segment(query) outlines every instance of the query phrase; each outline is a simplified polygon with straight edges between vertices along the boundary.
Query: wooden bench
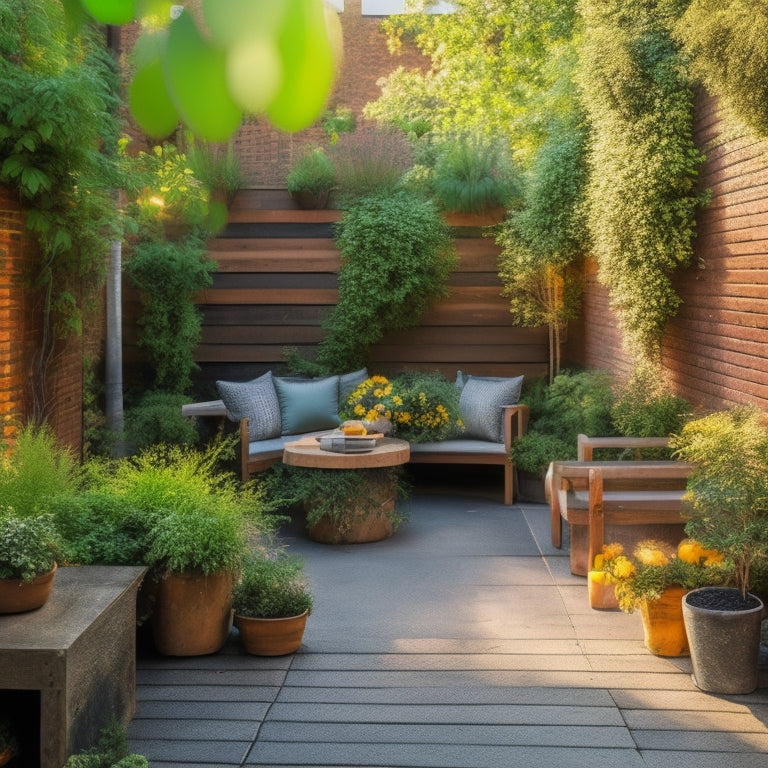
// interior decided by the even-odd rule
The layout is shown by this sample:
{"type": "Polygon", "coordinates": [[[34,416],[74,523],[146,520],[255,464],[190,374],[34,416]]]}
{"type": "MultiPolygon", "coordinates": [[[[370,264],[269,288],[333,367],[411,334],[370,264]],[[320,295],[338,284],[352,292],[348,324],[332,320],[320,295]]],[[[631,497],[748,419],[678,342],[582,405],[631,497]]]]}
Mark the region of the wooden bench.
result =
{"type": "MultiPolygon", "coordinates": [[[[499,443],[463,438],[438,442],[412,444],[409,463],[484,465],[495,465],[503,467],[504,485],[503,498],[506,505],[512,505],[514,494],[514,466],[510,459],[511,444],[514,439],[523,435],[527,428],[529,409],[527,405],[517,404],[503,407],[504,441],[499,443]]],[[[282,460],[284,443],[300,439],[303,435],[288,435],[255,443],[249,441],[249,423],[246,418],[239,421],[240,463],[241,480],[247,481],[253,473],[259,472],[282,460]]],[[[183,405],[182,413],[186,418],[209,417],[226,418],[226,410],[221,400],[183,405]]]]}
{"type": "MultiPolygon", "coordinates": [[[[586,575],[596,554],[602,552],[608,526],[633,527],[639,529],[635,538],[659,538],[675,545],[684,536],[685,514],[684,496],[688,477],[693,467],[689,463],[673,461],[615,461],[611,462],[558,462],[556,468],[560,484],[557,493],[560,516],[571,525],[571,572],[578,575],[586,575]]],[[[628,534],[624,542],[627,546],[633,537],[628,534]]]]}

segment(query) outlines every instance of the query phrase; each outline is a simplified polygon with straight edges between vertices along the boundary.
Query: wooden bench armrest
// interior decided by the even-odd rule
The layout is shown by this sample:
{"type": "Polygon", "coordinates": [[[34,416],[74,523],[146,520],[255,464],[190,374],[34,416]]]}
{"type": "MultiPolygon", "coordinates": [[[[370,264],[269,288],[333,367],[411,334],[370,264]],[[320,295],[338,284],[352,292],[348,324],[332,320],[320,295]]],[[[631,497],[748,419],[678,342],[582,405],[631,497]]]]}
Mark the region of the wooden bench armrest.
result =
{"type": "Polygon", "coordinates": [[[530,410],[528,405],[522,404],[516,404],[503,407],[503,431],[506,450],[509,454],[513,441],[517,438],[521,437],[526,434],[530,410]]]}
{"type": "Polygon", "coordinates": [[[668,447],[669,437],[591,437],[580,433],[577,438],[577,461],[592,461],[594,449],[599,448],[632,449],[663,448],[668,447]]]}

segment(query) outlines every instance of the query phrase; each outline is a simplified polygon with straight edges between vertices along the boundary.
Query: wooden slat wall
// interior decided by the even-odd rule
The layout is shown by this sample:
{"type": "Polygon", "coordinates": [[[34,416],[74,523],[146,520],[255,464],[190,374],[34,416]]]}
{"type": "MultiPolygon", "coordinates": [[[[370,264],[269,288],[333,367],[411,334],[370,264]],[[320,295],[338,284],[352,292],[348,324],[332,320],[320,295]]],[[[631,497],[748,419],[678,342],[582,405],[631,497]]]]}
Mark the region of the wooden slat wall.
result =
{"type": "MultiPolygon", "coordinates": [[[[203,337],[195,356],[202,370],[197,377],[195,396],[213,396],[215,379],[246,380],[270,369],[278,371],[284,366],[283,348],[290,345],[310,355],[323,336],[322,323],[336,303],[339,256],[332,235],[332,225],[342,214],[337,210],[303,212],[295,209],[284,191],[243,190],[234,202],[226,235],[210,242],[210,256],[219,262],[213,285],[200,295],[198,302],[204,314],[203,337]]],[[[389,374],[405,369],[440,370],[452,379],[458,370],[481,375],[545,375],[548,356],[546,329],[518,329],[511,324],[507,300],[502,297],[496,262],[498,250],[491,239],[476,237],[480,230],[461,227],[455,230],[460,265],[450,279],[451,295],[430,309],[419,328],[390,334],[372,350],[370,369],[389,374]]],[[[127,358],[136,360],[136,328],[126,327],[127,358]]],[[[128,290],[126,314],[138,316],[137,296],[128,290]]]]}
{"type": "MultiPolygon", "coordinates": [[[[711,193],[711,203],[699,216],[694,264],[676,275],[675,285],[684,302],[676,318],[670,323],[664,344],[664,364],[677,391],[696,405],[712,410],[736,403],[752,403],[768,408],[768,143],[751,138],[727,121],[714,98],[703,97],[699,105],[696,126],[697,143],[707,154],[702,183],[711,193]]],[[[571,359],[582,364],[607,368],[620,375],[627,373],[631,363],[621,347],[604,286],[598,285],[593,264],[586,272],[585,311],[583,321],[574,327],[568,352],[571,359]]]]}

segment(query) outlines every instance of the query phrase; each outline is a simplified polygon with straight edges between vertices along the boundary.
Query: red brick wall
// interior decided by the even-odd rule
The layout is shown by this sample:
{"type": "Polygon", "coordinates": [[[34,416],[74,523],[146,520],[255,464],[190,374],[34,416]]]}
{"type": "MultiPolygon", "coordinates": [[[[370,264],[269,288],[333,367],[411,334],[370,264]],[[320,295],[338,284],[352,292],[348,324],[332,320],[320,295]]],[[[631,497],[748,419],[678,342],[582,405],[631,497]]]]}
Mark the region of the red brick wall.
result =
{"type": "MultiPolygon", "coordinates": [[[[696,123],[697,144],[707,153],[701,184],[712,192],[710,205],[700,213],[693,265],[677,274],[674,282],[683,302],[676,318],[670,323],[664,342],[664,364],[679,394],[705,408],[714,409],[747,402],[768,408],[768,209],[768,144],[746,135],[726,119],[714,98],[702,97],[698,107],[696,123]]],[[[573,327],[567,352],[570,360],[583,365],[603,367],[621,375],[630,369],[630,360],[621,347],[615,319],[608,306],[607,290],[597,282],[594,264],[586,270],[584,319],[573,327]]]]}

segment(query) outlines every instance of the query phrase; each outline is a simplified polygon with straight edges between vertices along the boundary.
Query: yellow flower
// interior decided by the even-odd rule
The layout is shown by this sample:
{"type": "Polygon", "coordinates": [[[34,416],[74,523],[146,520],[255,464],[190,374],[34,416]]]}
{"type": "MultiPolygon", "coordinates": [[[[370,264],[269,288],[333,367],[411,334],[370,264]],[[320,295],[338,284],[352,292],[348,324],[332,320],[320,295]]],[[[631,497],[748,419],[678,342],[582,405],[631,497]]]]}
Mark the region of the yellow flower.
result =
{"type": "Polygon", "coordinates": [[[632,562],[624,555],[616,556],[613,566],[613,575],[619,579],[627,579],[634,575],[635,571],[635,568],[632,562]]]}
{"type": "Polygon", "coordinates": [[[604,554],[596,554],[594,561],[594,570],[598,571],[602,570],[604,564],[605,558],[604,554]]]}
{"type": "Polygon", "coordinates": [[[671,554],[666,553],[659,542],[651,541],[640,542],[635,549],[634,555],[638,562],[644,565],[657,566],[668,565],[671,554]]]}
{"type": "Polygon", "coordinates": [[[623,545],[617,542],[616,542],[603,546],[603,556],[606,561],[610,561],[623,554],[624,550],[623,545]]]}
{"type": "Polygon", "coordinates": [[[706,549],[697,541],[693,539],[684,539],[678,546],[678,557],[685,562],[703,565],[713,565],[721,563],[724,559],[722,554],[713,549],[706,549]]]}

